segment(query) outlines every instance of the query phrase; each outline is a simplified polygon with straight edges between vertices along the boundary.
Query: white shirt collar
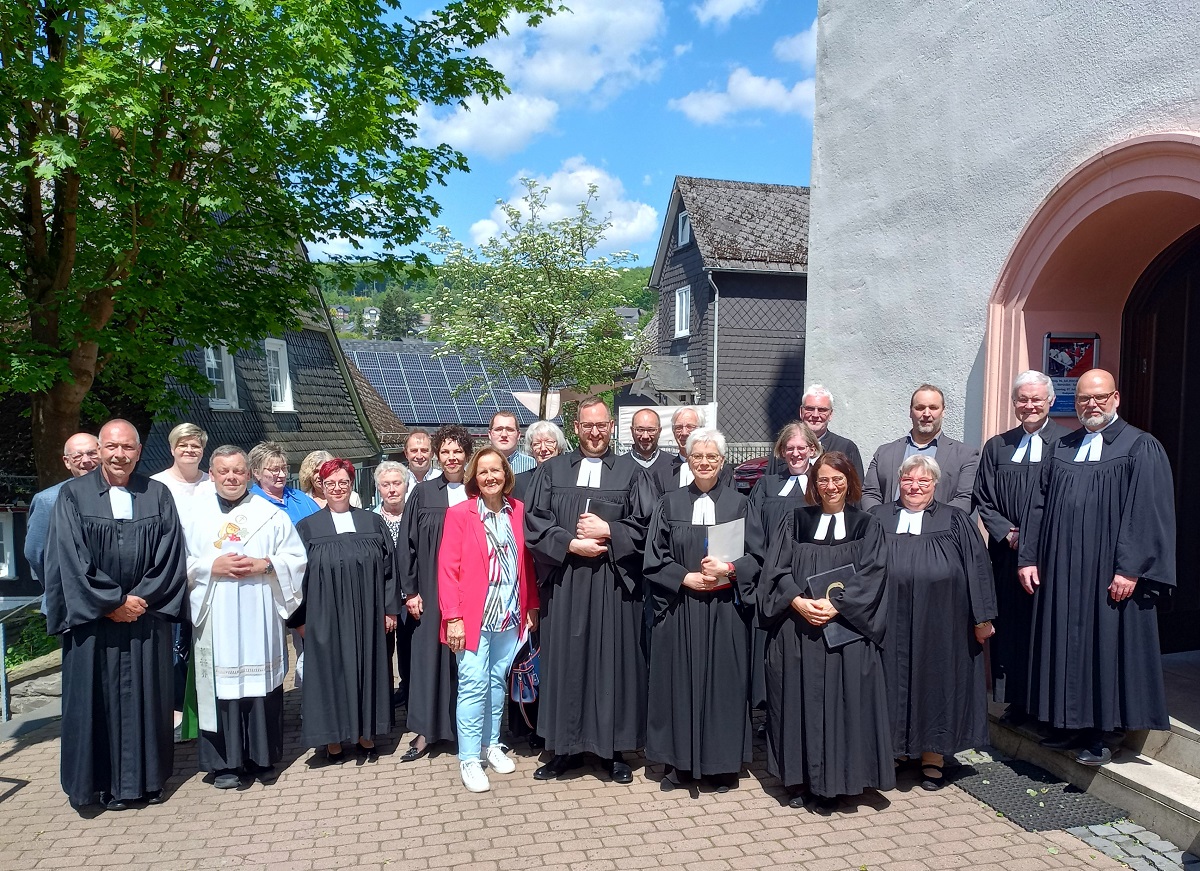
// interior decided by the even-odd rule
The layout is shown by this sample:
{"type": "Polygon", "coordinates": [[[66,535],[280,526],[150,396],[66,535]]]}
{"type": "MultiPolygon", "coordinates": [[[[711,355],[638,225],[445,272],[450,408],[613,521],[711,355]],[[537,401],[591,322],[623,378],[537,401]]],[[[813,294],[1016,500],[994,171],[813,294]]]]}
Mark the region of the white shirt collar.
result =
{"type": "Polygon", "coordinates": [[[693,504],[692,524],[696,525],[715,525],[715,504],[709,493],[702,493],[693,504]]]}
{"type": "Polygon", "coordinates": [[[680,467],[679,482],[678,487],[686,487],[694,481],[694,476],[690,467],[686,460],[680,467]]]}
{"type": "Polygon", "coordinates": [[[1118,419],[1114,416],[1113,420],[1099,430],[1086,433],[1074,458],[1074,462],[1095,462],[1100,461],[1103,447],[1103,431],[1112,425],[1118,419]]]}
{"type": "Polygon", "coordinates": [[[901,506],[899,514],[896,534],[903,534],[920,535],[922,531],[922,523],[924,514],[924,510],[918,511],[911,511],[901,506]]]}
{"type": "Polygon", "coordinates": [[[802,494],[807,488],[807,482],[808,478],[807,473],[801,473],[797,475],[791,475],[784,483],[778,495],[782,497],[790,494],[798,484],[802,494]]]}
{"type": "Polygon", "coordinates": [[[602,458],[594,457],[583,457],[579,466],[579,471],[576,484],[581,487],[599,488],[601,483],[601,471],[603,467],[602,458]]]}
{"type": "Polygon", "coordinates": [[[814,539],[819,541],[823,540],[827,537],[831,519],[834,521],[834,540],[839,541],[844,540],[847,534],[843,511],[832,515],[823,513],[818,524],[814,539]]]}

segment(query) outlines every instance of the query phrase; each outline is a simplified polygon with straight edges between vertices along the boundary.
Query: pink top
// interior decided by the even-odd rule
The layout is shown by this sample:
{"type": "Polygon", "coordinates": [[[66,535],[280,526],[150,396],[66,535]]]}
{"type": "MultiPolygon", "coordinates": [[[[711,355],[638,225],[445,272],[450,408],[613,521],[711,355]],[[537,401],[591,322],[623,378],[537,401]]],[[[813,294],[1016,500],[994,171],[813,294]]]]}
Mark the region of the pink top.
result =
{"type": "MultiPolygon", "coordinates": [[[[485,603],[488,591],[489,557],[483,523],[479,516],[478,497],[473,497],[447,510],[438,559],[438,595],[441,614],[440,641],[446,643],[446,622],[461,618],[464,623],[466,650],[474,651],[478,649],[485,603]]],[[[524,508],[521,501],[509,498],[512,509],[511,522],[518,555],[518,593],[520,612],[520,633],[525,634],[525,617],[529,610],[540,607],[532,553],[525,546],[523,522],[524,508]]]]}

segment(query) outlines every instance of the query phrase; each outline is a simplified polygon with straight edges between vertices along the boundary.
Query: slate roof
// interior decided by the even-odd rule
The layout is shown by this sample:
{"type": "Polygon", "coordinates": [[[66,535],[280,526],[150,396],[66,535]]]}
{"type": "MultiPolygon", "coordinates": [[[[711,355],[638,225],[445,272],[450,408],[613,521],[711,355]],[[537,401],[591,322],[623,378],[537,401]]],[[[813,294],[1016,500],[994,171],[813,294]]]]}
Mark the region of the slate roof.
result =
{"type": "Polygon", "coordinates": [[[688,212],[694,238],[706,268],[722,270],[746,270],[779,273],[808,273],[809,187],[734,181],[677,176],[663,228],[650,282],[650,286],[658,286],[668,249],[674,238],[679,210],[688,212]]]}
{"type": "Polygon", "coordinates": [[[637,378],[661,393],[696,393],[696,386],[688,371],[686,363],[681,357],[665,356],[645,356],[642,361],[637,378]]]}

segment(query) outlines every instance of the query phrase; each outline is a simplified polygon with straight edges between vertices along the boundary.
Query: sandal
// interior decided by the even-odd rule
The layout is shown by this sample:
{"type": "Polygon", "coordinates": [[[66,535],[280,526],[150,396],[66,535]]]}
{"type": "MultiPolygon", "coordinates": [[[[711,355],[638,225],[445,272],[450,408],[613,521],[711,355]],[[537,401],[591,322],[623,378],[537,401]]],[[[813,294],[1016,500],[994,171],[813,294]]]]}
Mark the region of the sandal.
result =
{"type": "Polygon", "coordinates": [[[941,789],[946,783],[942,765],[928,764],[921,765],[921,773],[922,777],[921,784],[922,788],[928,791],[935,791],[941,789]]]}

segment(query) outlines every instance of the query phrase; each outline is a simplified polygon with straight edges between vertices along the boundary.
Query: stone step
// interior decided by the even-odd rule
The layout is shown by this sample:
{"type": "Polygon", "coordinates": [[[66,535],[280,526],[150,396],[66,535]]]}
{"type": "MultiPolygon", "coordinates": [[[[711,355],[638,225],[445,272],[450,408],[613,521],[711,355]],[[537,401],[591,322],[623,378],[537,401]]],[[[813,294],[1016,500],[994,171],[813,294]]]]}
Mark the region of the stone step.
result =
{"type": "Polygon", "coordinates": [[[1137,731],[1128,733],[1122,745],[1139,755],[1162,762],[1171,767],[1200,778],[1200,734],[1190,725],[1172,717],[1170,731],[1137,731]]]}
{"type": "MultiPolygon", "coordinates": [[[[1110,764],[1099,767],[1085,766],[1075,761],[1074,752],[1051,750],[1040,745],[1038,737],[1032,731],[1000,724],[993,716],[990,733],[992,744],[1003,753],[1038,765],[1060,778],[1127,812],[1134,821],[1163,836],[1184,850],[1200,856],[1200,778],[1186,769],[1177,768],[1162,760],[1139,753],[1129,747],[1123,747],[1110,764]]],[[[1173,736],[1164,740],[1162,750],[1170,740],[1187,741],[1173,732],[1152,734],[1156,736],[1173,736]]]]}

